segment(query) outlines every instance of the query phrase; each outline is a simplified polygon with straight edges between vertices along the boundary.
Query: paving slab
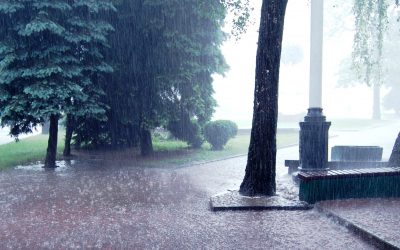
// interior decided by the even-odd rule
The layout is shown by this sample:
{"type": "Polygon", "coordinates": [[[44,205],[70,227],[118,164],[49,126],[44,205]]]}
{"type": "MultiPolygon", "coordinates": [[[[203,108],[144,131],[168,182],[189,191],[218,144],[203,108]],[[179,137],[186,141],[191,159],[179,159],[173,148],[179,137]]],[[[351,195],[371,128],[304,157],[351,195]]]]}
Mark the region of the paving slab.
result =
{"type": "Polygon", "coordinates": [[[229,191],[222,194],[216,195],[210,198],[210,206],[212,211],[227,211],[231,210],[235,211],[242,210],[290,210],[288,211],[297,210],[308,210],[314,207],[308,204],[308,203],[296,200],[290,200],[282,197],[278,195],[274,196],[257,196],[253,197],[243,196],[237,191],[229,191]]]}
{"type": "MultiPolygon", "coordinates": [[[[116,161],[76,161],[54,171],[45,171],[35,166],[0,172],[0,249],[72,249],[76,248],[95,249],[320,249],[322,245],[327,249],[377,249],[372,244],[359,238],[346,229],[314,210],[302,211],[228,211],[221,213],[212,212],[209,208],[209,197],[239,184],[245,170],[245,157],[178,170],[148,169],[123,164],[116,161]]],[[[285,180],[279,179],[278,189],[290,193],[291,188],[285,189],[285,180]]]]}
{"type": "Polygon", "coordinates": [[[340,222],[352,231],[362,236],[373,240],[379,244],[385,249],[400,249],[400,233],[399,229],[400,225],[400,199],[396,198],[397,199],[355,199],[320,202],[317,206],[320,211],[332,217],[340,222]]]}

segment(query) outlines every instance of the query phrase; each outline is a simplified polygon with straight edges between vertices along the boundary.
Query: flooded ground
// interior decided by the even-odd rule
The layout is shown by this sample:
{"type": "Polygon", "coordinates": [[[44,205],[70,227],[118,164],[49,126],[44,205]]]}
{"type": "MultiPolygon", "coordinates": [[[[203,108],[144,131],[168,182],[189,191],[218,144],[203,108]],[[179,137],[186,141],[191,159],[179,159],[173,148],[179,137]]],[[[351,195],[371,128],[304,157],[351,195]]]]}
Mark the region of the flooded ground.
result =
{"type": "MultiPolygon", "coordinates": [[[[304,249],[315,249],[321,246],[331,249],[368,249],[372,247],[329,219],[315,211],[229,212],[212,213],[209,208],[209,197],[219,192],[238,187],[244,171],[246,157],[239,158],[176,170],[148,169],[123,166],[105,161],[76,161],[53,171],[45,171],[36,166],[5,171],[0,174],[0,248],[27,248],[31,249],[46,248],[113,248],[148,249],[304,249]]],[[[285,184],[279,184],[280,189],[291,189],[285,184]]]]}
{"type": "MultiPolygon", "coordinates": [[[[329,218],[315,210],[307,211],[221,212],[212,212],[208,204],[211,196],[230,190],[237,190],[244,175],[246,157],[238,157],[226,160],[180,168],[144,168],[130,161],[98,154],[91,157],[81,158],[68,162],[59,162],[60,167],[54,171],[44,171],[40,165],[26,166],[0,172],[0,249],[9,248],[35,249],[50,248],[98,248],[107,249],[114,248],[137,249],[319,249],[323,247],[327,249],[373,249],[374,247],[329,218]]],[[[398,201],[388,201],[376,203],[372,200],[367,203],[335,203],[330,205],[332,209],[378,233],[391,232],[385,236],[388,240],[399,239],[397,227],[400,220],[398,212],[398,201]]],[[[277,159],[278,193],[288,199],[297,199],[298,189],[293,183],[283,163],[285,159],[296,159],[298,155],[298,147],[279,149],[277,159]]],[[[362,145],[374,144],[384,146],[394,142],[395,137],[387,136],[398,132],[398,122],[388,127],[373,129],[374,140],[367,136],[372,131],[362,131],[355,133],[353,142],[362,145]],[[380,138],[380,142],[373,141],[380,138]]],[[[331,140],[331,145],[345,142],[342,135],[331,140]]],[[[386,156],[391,148],[385,147],[386,156]]],[[[347,134],[345,140],[351,140],[347,134]]]]}

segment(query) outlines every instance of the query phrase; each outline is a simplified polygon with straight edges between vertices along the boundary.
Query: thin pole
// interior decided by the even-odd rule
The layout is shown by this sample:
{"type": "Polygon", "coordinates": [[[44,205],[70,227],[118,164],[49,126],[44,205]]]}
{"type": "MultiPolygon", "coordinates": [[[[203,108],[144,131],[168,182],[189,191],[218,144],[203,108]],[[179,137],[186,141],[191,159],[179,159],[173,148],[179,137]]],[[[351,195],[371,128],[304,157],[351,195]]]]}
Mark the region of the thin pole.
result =
{"type": "Polygon", "coordinates": [[[322,83],[323,43],[323,0],[311,0],[311,20],[310,49],[310,79],[309,98],[309,102],[310,108],[322,108],[322,83]]]}

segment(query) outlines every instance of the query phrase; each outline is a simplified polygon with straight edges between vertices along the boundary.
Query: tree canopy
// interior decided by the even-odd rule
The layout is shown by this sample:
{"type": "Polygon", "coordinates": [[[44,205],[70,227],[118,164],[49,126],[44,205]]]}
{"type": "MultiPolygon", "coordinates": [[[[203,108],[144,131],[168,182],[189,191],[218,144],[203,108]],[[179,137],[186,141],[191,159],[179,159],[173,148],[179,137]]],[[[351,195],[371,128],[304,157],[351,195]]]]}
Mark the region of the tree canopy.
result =
{"type": "Polygon", "coordinates": [[[112,1],[72,0],[51,1],[47,0],[6,1],[0,0],[0,99],[1,125],[11,127],[11,134],[17,137],[21,133],[29,133],[36,126],[50,120],[50,131],[48,153],[51,157],[48,165],[54,166],[58,122],[61,117],[66,117],[66,155],[73,133],[77,145],[128,147],[140,145],[143,156],[152,152],[151,130],[161,126],[167,128],[177,137],[187,141],[192,147],[198,147],[203,143],[202,128],[210,120],[216,105],[213,95],[212,74],[223,74],[228,68],[220,49],[223,42],[229,35],[222,30],[228,16],[233,24],[231,34],[238,38],[245,30],[249,20],[251,7],[248,0],[178,1],[116,0],[112,1]]]}
{"type": "Polygon", "coordinates": [[[151,140],[149,131],[160,126],[167,128],[178,138],[186,141],[194,147],[200,146],[203,140],[201,133],[202,127],[211,119],[216,103],[213,97],[212,74],[224,74],[228,67],[219,47],[228,36],[222,29],[229,10],[238,10],[232,17],[235,29],[232,33],[237,36],[244,30],[248,20],[249,4],[248,0],[211,1],[201,2],[193,0],[175,1],[153,1],[135,0],[133,1],[117,1],[118,13],[111,17],[110,21],[117,31],[110,41],[112,50],[106,56],[115,64],[116,72],[110,76],[105,87],[107,103],[110,107],[107,122],[94,124],[103,133],[91,133],[94,123],[86,119],[77,125],[76,140],[85,144],[95,144],[122,147],[140,145],[144,155],[152,152],[151,140]]]}
{"type": "MultiPolygon", "coordinates": [[[[103,51],[108,45],[107,36],[114,28],[100,17],[105,13],[115,9],[113,5],[107,1],[71,0],[56,1],[44,0],[27,0],[25,1],[0,1],[0,8],[0,117],[2,126],[10,126],[12,135],[17,137],[19,134],[31,132],[33,128],[49,119],[54,122],[50,126],[56,126],[55,122],[65,113],[71,113],[79,117],[91,117],[95,119],[104,119],[106,107],[100,100],[104,93],[98,85],[104,74],[112,72],[113,68],[104,60],[103,51]]],[[[48,163],[50,167],[55,166],[55,155],[48,163]]],[[[51,142],[54,143],[54,134],[51,142]]]]}

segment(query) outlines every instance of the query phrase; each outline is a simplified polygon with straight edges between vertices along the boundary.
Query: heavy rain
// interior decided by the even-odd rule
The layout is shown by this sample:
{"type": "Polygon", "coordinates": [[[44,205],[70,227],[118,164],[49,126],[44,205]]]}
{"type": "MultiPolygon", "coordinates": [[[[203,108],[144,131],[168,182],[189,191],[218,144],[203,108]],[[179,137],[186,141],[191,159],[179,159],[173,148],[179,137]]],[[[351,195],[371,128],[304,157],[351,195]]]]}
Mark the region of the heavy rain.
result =
{"type": "Polygon", "coordinates": [[[0,0],[0,249],[322,249],[400,249],[400,90],[399,75],[400,7],[397,0],[278,0],[212,0],[208,1],[186,0],[0,0]]]}

